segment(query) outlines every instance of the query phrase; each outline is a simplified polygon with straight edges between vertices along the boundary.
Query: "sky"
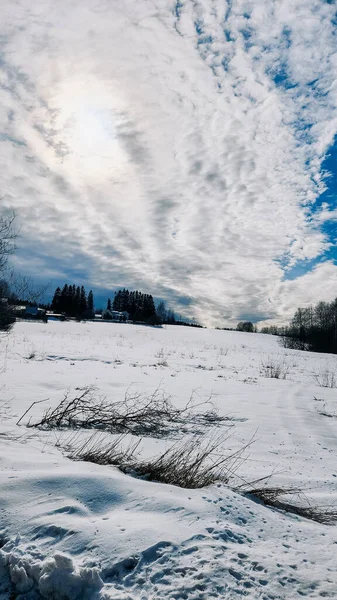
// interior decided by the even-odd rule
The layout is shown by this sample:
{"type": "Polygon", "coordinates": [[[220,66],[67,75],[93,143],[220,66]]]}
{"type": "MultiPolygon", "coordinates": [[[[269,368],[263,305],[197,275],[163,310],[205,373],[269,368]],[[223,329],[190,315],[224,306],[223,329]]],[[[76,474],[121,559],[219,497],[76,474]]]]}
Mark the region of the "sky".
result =
{"type": "Polygon", "coordinates": [[[184,316],[194,317],[205,325],[229,325],[245,318],[259,323],[286,322],[298,307],[337,297],[337,261],[336,238],[337,208],[337,22],[335,2],[326,0],[41,0],[2,0],[0,48],[0,134],[1,212],[16,210],[20,233],[14,268],[40,282],[51,282],[51,290],[67,281],[93,288],[99,298],[121,287],[138,289],[162,299],[184,316]]]}

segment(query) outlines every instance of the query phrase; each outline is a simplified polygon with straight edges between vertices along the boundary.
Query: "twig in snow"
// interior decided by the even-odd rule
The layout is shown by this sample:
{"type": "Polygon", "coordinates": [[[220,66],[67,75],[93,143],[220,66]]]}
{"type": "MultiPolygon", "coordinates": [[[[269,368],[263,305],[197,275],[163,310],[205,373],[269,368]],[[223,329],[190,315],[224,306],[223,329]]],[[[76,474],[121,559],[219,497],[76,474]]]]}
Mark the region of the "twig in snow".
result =
{"type": "Polygon", "coordinates": [[[34,405],[44,402],[45,402],[50,399],[48,398],[45,399],[37,401],[34,401],[29,407],[23,414],[20,418],[16,423],[16,425],[20,425],[19,424],[24,417],[31,409],[34,405]]]}

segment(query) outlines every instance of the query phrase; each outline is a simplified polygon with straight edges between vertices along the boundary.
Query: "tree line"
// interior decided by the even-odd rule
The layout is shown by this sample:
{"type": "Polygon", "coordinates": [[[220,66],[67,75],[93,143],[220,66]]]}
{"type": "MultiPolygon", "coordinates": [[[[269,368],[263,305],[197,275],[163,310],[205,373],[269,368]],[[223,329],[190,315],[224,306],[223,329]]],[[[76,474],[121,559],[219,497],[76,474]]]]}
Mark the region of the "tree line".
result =
{"type": "Polygon", "coordinates": [[[124,288],[117,291],[114,295],[113,301],[111,304],[111,299],[108,299],[107,310],[112,307],[113,311],[128,313],[130,320],[146,322],[155,320],[156,314],[156,310],[152,294],[145,294],[137,290],[133,291],[124,288]]]}
{"type": "MultiPolygon", "coordinates": [[[[15,213],[8,215],[0,215],[0,330],[9,330],[14,322],[19,305],[24,307],[31,306],[44,309],[44,312],[51,310],[57,314],[80,319],[85,318],[93,318],[95,313],[94,298],[92,290],[87,293],[83,285],[78,285],[65,283],[63,287],[56,287],[51,304],[43,304],[38,301],[45,293],[47,286],[35,292],[30,279],[25,277],[15,276],[15,291],[13,291],[12,273],[7,267],[9,256],[15,251],[15,241],[17,234],[13,226],[15,219],[15,213]]],[[[105,311],[98,311],[112,318],[112,312],[126,313],[124,319],[128,318],[135,322],[143,322],[151,324],[174,323],[181,325],[200,326],[200,325],[177,320],[174,311],[166,308],[165,303],[161,302],[155,307],[153,296],[137,291],[130,291],[124,288],[115,292],[113,300],[109,299],[105,311]]],[[[42,313],[37,313],[37,317],[40,318],[42,313]]]]}
{"type": "Polygon", "coordinates": [[[280,337],[285,348],[317,352],[337,354],[337,298],[330,303],[322,301],[313,306],[297,309],[289,325],[280,327],[274,325],[262,328],[260,333],[275,335],[280,337]]]}
{"type": "MultiPolygon", "coordinates": [[[[156,306],[152,295],[141,292],[137,290],[129,290],[124,288],[115,292],[112,300],[108,297],[106,308],[96,311],[101,314],[105,320],[111,320],[115,311],[121,314],[121,320],[129,319],[134,322],[144,322],[150,324],[177,323],[174,311],[167,309],[163,301],[156,306]]],[[[84,285],[78,286],[66,283],[63,288],[57,287],[54,293],[52,303],[46,307],[55,313],[59,313],[69,317],[82,318],[93,318],[95,312],[93,291],[91,289],[87,295],[84,285]]]]}
{"type": "Polygon", "coordinates": [[[172,324],[179,323],[173,310],[167,309],[164,301],[160,301],[156,307],[154,301],[152,294],[145,294],[137,290],[133,291],[124,288],[119,290],[114,293],[114,297],[112,301],[109,297],[106,309],[103,313],[103,318],[109,318],[109,314],[115,311],[128,313],[129,319],[135,322],[145,322],[149,324],[172,324]]]}
{"type": "Polygon", "coordinates": [[[94,314],[94,298],[92,290],[90,290],[87,296],[84,286],[77,286],[74,284],[66,284],[62,287],[64,288],[57,287],[54,293],[50,308],[55,313],[60,313],[70,317],[81,318],[93,318],[94,314]]]}
{"type": "Polygon", "coordinates": [[[304,308],[298,308],[295,313],[290,325],[283,330],[283,342],[285,347],[295,349],[317,351],[315,352],[337,353],[337,298],[330,303],[321,301],[317,305],[304,308]]]}

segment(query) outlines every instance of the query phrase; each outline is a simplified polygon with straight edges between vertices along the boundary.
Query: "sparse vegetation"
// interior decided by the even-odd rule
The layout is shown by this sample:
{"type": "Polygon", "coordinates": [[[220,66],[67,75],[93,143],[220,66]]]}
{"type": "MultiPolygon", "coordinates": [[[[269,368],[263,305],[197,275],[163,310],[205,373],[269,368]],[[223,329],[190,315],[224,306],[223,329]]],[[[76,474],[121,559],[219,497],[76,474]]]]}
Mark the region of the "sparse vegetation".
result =
{"type": "Polygon", "coordinates": [[[282,379],[286,379],[289,372],[289,365],[285,357],[269,357],[261,362],[261,376],[268,378],[282,379]]]}
{"type": "Polygon", "coordinates": [[[302,489],[291,487],[286,488],[280,487],[264,486],[244,490],[244,495],[260,502],[267,506],[306,518],[323,524],[332,525],[337,522],[337,508],[335,508],[312,505],[306,497],[302,489]]]}
{"type": "Polygon", "coordinates": [[[329,411],[326,405],[326,403],[325,402],[317,412],[321,415],[330,418],[337,418],[337,413],[329,411]]]}
{"type": "Polygon", "coordinates": [[[163,360],[158,361],[155,366],[168,367],[169,365],[167,360],[165,359],[161,359],[163,360]]]}
{"type": "Polygon", "coordinates": [[[95,388],[91,387],[78,388],[78,394],[73,398],[67,391],[59,404],[54,408],[48,408],[40,421],[33,423],[29,421],[27,426],[45,429],[57,429],[66,428],[77,429],[81,428],[102,430],[112,433],[130,433],[137,436],[151,436],[156,438],[172,436],[177,437],[191,431],[202,432],[205,428],[223,423],[232,424],[230,418],[219,415],[211,400],[195,403],[193,393],[184,408],[176,408],[162,390],[157,389],[149,397],[139,393],[131,393],[130,389],[126,392],[124,400],[112,403],[104,397],[97,396],[95,388]]]}
{"type": "Polygon", "coordinates": [[[325,369],[317,371],[313,373],[313,377],[318,386],[326,388],[337,388],[337,374],[336,370],[332,367],[326,367],[325,369]]]}
{"type": "Polygon", "coordinates": [[[78,447],[74,447],[69,454],[72,459],[88,461],[98,464],[118,466],[123,472],[149,480],[191,489],[205,487],[219,481],[228,483],[243,459],[243,453],[247,446],[228,455],[224,454],[224,444],[229,437],[222,435],[208,439],[203,436],[194,436],[183,442],[176,443],[158,457],[144,461],[138,458],[135,453],[139,443],[132,444],[123,449],[122,444],[124,437],[107,442],[95,434],[78,447]]]}
{"type": "Polygon", "coordinates": [[[204,437],[195,437],[184,442],[175,444],[168,450],[157,458],[146,461],[140,461],[132,467],[134,473],[149,480],[178,486],[184,488],[202,488],[219,481],[228,483],[230,477],[242,459],[242,450],[228,456],[224,455],[223,444],[227,438],[220,436],[207,441],[204,437]]]}
{"type": "Polygon", "coordinates": [[[67,442],[66,447],[68,447],[68,457],[74,460],[80,460],[105,466],[110,465],[119,467],[122,470],[127,468],[135,462],[135,453],[140,441],[123,445],[125,441],[125,436],[119,436],[116,438],[107,440],[104,434],[96,432],[83,442],[77,443],[76,438],[67,442]]]}

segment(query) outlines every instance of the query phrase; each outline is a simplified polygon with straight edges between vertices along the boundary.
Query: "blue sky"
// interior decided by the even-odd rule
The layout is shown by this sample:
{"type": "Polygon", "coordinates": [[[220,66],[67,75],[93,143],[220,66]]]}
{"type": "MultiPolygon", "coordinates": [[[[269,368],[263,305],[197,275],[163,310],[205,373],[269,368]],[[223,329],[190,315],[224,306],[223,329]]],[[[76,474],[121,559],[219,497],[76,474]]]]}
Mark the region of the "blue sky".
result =
{"type": "MultiPolygon", "coordinates": [[[[315,220],[315,216],[320,214],[321,210],[327,210],[333,213],[337,208],[337,141],[335,140],[333,145],[328,149],[325,160],[324,158],[321,168],[322,176],[326,188],[317,198],[311,208],[309,218],[315,220]]],[[[284,279],[296,279],[307,273],[311,272],[317,266],[327,261],[331,261],[333,264],[337,264],[337,211],[333,219],[324,221],[318,225],[320,229],[323,233],[328,243],[326,249],[319,255],[311,260],[299,261],[292,267],[288,270],[285,270],[284,279]]]]}
{"type": "Polygon", "coordinates": [[[320,0],[135,0],[40,0],[3,1],[0,47],[0,134],[2,210],[16,210],[21,234],[13,266],[39,282],[52,281],[51,289],[67,281],[86,285],[102,296],[119,287],[142,290],[167,301],[182,315],[189,315],[208,325],[231,325],[247,314],[255,321],[286,323],[297,307],[337,297],[337,260],[335,239],[337,171],[336,10],[334,3],[320,0]]]}

